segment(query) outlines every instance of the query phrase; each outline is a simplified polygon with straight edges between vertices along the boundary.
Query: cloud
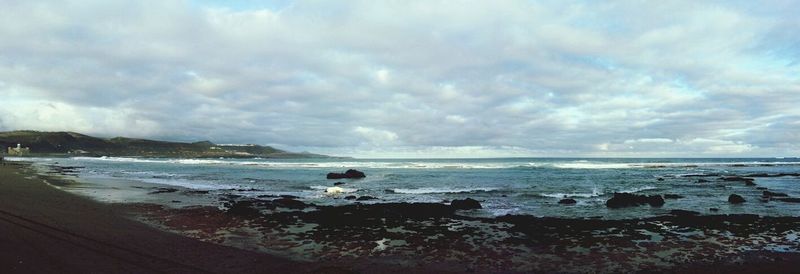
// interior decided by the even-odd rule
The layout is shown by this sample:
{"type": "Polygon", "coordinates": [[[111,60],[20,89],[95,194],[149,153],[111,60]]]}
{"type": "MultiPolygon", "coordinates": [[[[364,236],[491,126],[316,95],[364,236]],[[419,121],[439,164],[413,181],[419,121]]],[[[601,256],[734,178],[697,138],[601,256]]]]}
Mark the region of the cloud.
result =
{"type": "Polygon", "coordinates": [[[469,156],[773,156],[800,155],[797,143],[800,115],[800,50],[799,19],[791,12],[800,9],[798,3],[777,1],[763,3],[678,1],[661,3],[557,1],[452,2],[298,1],[223,3],[203,1],[15,1],[0,9],[0,113],[4,129],[72,130],[105,136],[127,135],[163,139],[272,144],[284,148],[346,155],[469,156]]]}
{"type": "Polygon", "coordinates": [[[398,139],[398,135],[395,133],[390,131],[371,128],[367,127],[363,127],[359,126],[354,129],[354,132],[361,136],[365,139],[372,144],[379,144],[377,145],[384,144],[393,142],[398,139]]]}

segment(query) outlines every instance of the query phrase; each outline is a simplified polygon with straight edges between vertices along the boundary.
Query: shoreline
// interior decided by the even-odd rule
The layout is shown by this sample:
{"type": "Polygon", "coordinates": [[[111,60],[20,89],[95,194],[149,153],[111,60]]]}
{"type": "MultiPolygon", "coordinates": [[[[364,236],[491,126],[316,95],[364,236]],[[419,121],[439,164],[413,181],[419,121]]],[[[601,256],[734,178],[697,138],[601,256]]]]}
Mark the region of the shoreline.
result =
{"type": "Polygon", "coordinates": [[[118,206],[99,203],[55,188],[44,182],[23,163],[6,163],[0,166],[0,244],[0,263],[7,273],[160,273],[260,273],[266,270],[278,272],[312,272],[319,265],[303,264],[275,256],[208,243],[176,234],[156,229],[148,225],[127,218],[128,212],[118,206]]]}
{"type": "MultiPolygon", "coordinates": [[[[148,203],[120,204],[104,204],[79,196],[27,177],[35,176],[61,180],[51,174],[33,174],[28,170],[14,180],[37,181],[40,185],[61,194],[47,193],[43,197],[67,195],[73,197],[61,204],[70,205],[90,203],[94,211],[106,212],[101,218],[107,223],[135,223],[156,234],[169,234],[190,242],[203,243],[235,253],[243,252],[249,256],[269,258],[268,266],[291,264],[284,272],[372,272],[537,272],[682,272],[697,273],[725,269],[729,272],[757,273],[767,269],[779,274],[800,265],[800,243],[796,236],[800,231],[800,217],[760,217],[752,215],[680,215],[620,220],[541,218],[524,215],[484,218],[459,215],[444,205],[430,203],[356,204],[348,206],[320,206],[308,204],[285,197],[262,199],[231,197],[223,208],[208,206],[171,207],[148,203]],[[759,249],[771,244],[783,244],[793,252],[759,249]],[[764,241],[749,249],[736,249],[748,246],[748,241],[764,241]]],[[[226,266],[211,272],[262,272],[262,263],[232,263],[237,267],[226,266]]],[[[186,254],[152,255],[158,258],[184,258],[186,254]]],[[[69,218],[59,213],[42,209],[57,218],[69,218]]],[[[0,210],[8,206],[0,202],[0,210]]],[[[9,187],[2,184],[0,190],[9,187]]],[[[83,231],[92,234],[99,231],[83,231]]]]}

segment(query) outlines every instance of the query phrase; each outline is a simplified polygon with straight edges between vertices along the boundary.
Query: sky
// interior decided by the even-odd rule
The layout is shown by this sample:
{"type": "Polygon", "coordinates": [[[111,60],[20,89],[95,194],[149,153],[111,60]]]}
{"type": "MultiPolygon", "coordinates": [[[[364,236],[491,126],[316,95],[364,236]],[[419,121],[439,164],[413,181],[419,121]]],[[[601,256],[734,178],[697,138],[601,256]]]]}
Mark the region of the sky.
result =
{"type": "Polygon", "coordinates": [[[22,129],[77,132],[104,137],[122,136],[180,141],[209,140],[218,143],[248,143],[270,145],[287,150],[359,157],[752,157],[800,156],[800,5],[800,1],[300,1],[120,1],[114,0],[36,1],[0,0],[0,131],[22,129]]]}

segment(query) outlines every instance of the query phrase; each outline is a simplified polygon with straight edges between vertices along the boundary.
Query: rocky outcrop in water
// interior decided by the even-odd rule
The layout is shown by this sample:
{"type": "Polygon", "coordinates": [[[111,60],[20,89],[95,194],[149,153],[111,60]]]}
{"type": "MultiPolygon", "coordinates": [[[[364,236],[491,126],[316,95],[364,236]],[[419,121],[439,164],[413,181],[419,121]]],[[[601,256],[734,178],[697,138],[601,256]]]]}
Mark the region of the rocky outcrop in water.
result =
{"type": "Polygon", "coordinates": [[[662,196],[658,195],[640,195],[628,193],[614,193],[614,196],[605,203],[608,208],[620,208],[636,206],[647,204],[654,207],[658,207],[662,206],[665,202],[662,196]]]}
{"type": "Polygon", "coordinates": [[[788,194],[784,193],[775,192],[767,191],[763,191],[762,196],[770,198],[775,197],[788,197],[788,194]]]}
{"type": "Polygon", "coordinates": [[[348,169],[345,173],[334,173],[332,172],[327,174],[327,179],[355,179],[364,178],[366,177],[365,173],[357,170],[352,169],[348,169]]]}
{"type": "Polygon", "coordinates": [[[154,194],[167,193],[171,193],[176,192],[179,190],[175,188],[171,188],[159,187],[155,190],[148,193],[149,194],[154,194]]]}
{"type": "Polygon", "coordinates": [[[742,196],[735,194],[731,194],[728,199],[728,202],[734,204],[738,204],[746,202],[746,201],[742,196]]]}
{"type": "Polygon", "coordinates": [[[465,210],[476,209],[480,209],[482,208],[481,203],[476,200],[469,198],[467,198],[462,200],[456,199],[451,202],[451,207],[456,210],[465,210]]]}
{"type": "Polygon", "coordinates": [[[670,211],[670,215],[679,216],[691,216],[700,215],[700,212],[685,210],[675,209],[677,210],[672,210],[670,211]]]}
{"type": "Polygon", "coordinates": [[[557,203],[561,204],[568,205],[576,204],[577,202],[576,200],[569,198],[565,198],[567,199],[562,199],[557,203]]]}

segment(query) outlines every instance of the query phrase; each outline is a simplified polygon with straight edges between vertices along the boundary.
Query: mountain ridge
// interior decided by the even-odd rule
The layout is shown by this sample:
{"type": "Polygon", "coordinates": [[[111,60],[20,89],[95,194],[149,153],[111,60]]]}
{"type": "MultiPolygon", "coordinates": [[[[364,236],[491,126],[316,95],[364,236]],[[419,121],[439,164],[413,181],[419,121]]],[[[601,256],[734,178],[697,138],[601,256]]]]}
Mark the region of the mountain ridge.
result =
{"type": "Polygon", "coordinates": [[[27,130],[0,132],[0,148],[4,154],[8,147],[15,147],[18,143],[25,147],[29,147],[32,156],[47,154],[57,154],[91,156],[128,156],[153,157],[204,158],[215,158],[219,157],[232,158],[328,158],[329,156],[310,153],[296,153],[282,150],[267,146],[249,144],[245,145],[219,145],[207,140],[189,143],[185,142],[164,141],[136,138],[121,137],[105,138],[95,137],[75,132],[63,131],[51,132],[27,130]]]}

